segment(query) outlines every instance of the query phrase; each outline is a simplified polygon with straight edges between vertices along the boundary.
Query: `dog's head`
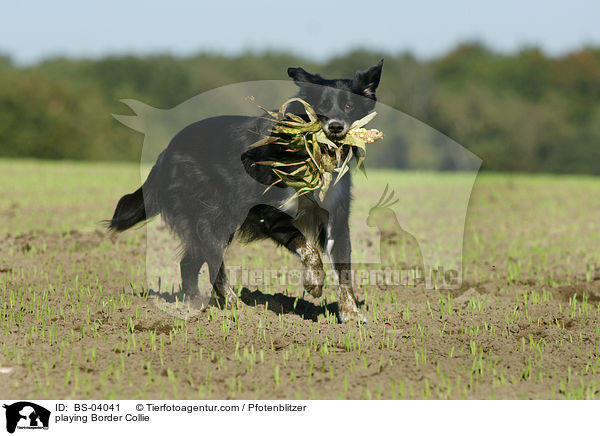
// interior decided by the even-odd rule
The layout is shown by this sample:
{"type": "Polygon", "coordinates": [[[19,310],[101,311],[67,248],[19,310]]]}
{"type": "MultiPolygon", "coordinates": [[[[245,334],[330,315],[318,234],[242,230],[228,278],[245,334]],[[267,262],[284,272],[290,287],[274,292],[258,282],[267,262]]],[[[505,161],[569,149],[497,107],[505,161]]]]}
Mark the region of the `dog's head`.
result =
{"type": "Polygon", "coordinates": [[[375,65],[363,71],[357,71],[353,79],[326,79],[317,74],[311,74],[300,67],[294,68],[288,68],[288,74],[300,88],[298,96],[308,102],[315,110],[326,134],[333,139],[338,139],[345,136],[353,122],[364,117],[374,108],[376,100],[376,90],[380,81],[383,64],[383,58],[375,65]]]}

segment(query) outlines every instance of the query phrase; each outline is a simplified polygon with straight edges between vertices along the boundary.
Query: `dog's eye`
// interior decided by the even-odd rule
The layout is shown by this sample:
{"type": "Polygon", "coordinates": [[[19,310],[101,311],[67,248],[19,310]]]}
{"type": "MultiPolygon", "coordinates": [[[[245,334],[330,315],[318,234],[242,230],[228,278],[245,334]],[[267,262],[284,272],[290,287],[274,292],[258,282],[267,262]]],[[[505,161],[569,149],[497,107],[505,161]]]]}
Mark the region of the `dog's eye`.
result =
{"type": "Polygon", "coordinates": [[[352,111],[354,107],[350,104],[346,104],[344,108],[345,111],[348,112],[352,111]]]}

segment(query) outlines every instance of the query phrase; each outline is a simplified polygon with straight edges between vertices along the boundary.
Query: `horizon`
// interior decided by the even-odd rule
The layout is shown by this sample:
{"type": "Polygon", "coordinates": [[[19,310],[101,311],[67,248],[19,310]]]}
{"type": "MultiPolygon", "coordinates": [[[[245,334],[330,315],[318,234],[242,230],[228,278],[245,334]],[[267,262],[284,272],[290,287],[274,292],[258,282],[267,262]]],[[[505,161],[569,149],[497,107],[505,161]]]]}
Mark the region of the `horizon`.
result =
{"type": "Polygon", "coordinates": [[[495,56],[514,57],[526,50],[537,50],[548,59],[560,59],[587,50],[600,50],[600,44],[585,44],[560,53],[549,53],[539,46],[535,45],[525,45],[509,52],[496,49],[478,40],[465,40],[457,42],[446,51],[430,57],[420,57],[410,50],[395,52],[381,50],[377,51],[362,47],[350,47],[346,50],[321,59],[312,58],[306,54],[276,49],[248,49],[234,53],[225,53],[208,50],[200,50],[196,52],[181,54],[168,51],[140,52],[125,52],[104,53],[96,55],[75,55],[53,54],[26,63],[20,62],[8,53],[0,49],[0,59],[4,58],[11,65],[17,68],[26,68],[57,60],[76,61],[87,61],[91,62],[114,58],[125,58],[130,57],[143,59],[147,58],[170,57],[176,60],[182,60],[191,59],[202,56],[219,57],[233,60],[249,56],[261,57],[266,56],[288,56],[318,64],[325,64],[334,60],[344,58],[359,52],[369,52],[386,57],[413,57],[416,61],[425,63],[435,61],[443,58],[465,46],[480,46],[495,56]]]}

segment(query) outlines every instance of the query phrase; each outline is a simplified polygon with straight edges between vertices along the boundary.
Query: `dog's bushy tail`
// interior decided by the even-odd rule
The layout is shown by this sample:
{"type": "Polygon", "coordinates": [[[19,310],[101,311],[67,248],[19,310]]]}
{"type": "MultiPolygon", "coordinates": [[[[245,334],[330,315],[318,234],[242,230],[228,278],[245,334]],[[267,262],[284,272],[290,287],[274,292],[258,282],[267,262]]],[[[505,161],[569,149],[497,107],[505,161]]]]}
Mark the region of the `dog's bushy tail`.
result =
{"type": "Polygon", "coordinates": [[[119,201],[117,205],[112,218],[108,223],[108,229],[120,232],[129,229],[138,223],[146,220],[158,214],[160,210],[157,200],[156,189],[155,185],[157,181],[157,164],[152,169],[147,179],[142,186],[134,192],[123,196],[119,201]]]}

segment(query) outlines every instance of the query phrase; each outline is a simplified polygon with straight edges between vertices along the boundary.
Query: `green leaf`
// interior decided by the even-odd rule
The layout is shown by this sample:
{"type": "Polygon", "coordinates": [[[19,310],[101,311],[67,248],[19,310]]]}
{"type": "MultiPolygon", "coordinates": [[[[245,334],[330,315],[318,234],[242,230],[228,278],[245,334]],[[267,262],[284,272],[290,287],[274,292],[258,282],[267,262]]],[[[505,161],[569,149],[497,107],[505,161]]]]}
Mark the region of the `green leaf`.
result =
{"type": "Polygon", "coordinates": [[[316,138],[319,143],[322,143],[327,145],[333,149],[339,148],[338,147],[338,146],[326,136],[325,132],[321,129],[320,131],[316,132],[316,138]]]}
{"type": "Polygon", "coordinates": [[[377,114],[375,111],[358,120],[354,121],[350,127],[350,129],[363,127],[365,125],[371,121],[377,114]]]}
{"type": "Polygon", "coordinates": [[[293,166],[305,164],[307,161],[306,159],[301,161],[288,162],[268,161],[262,161],[256,162],[257,164],[266,165],[274,167],[278,167],[293,166]]]}
{"type": "Polygon", "coordinates": [[[351,148],[347,154],[346,158],[342,164],[341,167],[337,168],[338,174],[335,181],[334,182],[334,187],[338,182],[349,169],[349,162],[352,157],[353,153],[351,148]]]}
{"type": "Polygon", "coordinates": [[[313,150],[312,150],[314,158],[317,163],[317,166],[320,170],[320,164],[318,163],[322,162],[322,157],[321,148],[317,139],[317,135],[313,133],[311,136],[311,141],[313,150]]]}
{"type": "Polygon", "coordinates": [[[324,199],[328,190],[330,184],[332,180],[332,174],[326,171],[323,175],[323,183],[322,183],[319,195],[319,199],[324,202],[324,199]]]}

